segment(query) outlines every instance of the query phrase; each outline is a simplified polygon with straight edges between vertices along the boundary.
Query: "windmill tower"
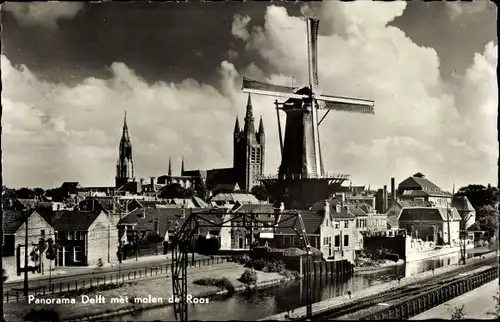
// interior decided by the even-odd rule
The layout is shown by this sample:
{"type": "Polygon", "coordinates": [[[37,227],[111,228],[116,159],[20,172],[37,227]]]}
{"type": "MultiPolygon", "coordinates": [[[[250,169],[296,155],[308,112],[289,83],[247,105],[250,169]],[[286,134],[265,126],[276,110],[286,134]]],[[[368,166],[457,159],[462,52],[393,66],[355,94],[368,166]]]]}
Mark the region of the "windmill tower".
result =
{"type": "Polygon", "coordinates": [[[301,88],[269,84],[243,77],[242,92],[270,96],[288,99],[284,103],[275,102],[278,121],[278,126],[282,158],[277,178],[261,178],[263,183],[274,192],[277,202],[284,202],[286,208],[307,208],[317,201],[327,198],[339,188],[344,181],[349,179],[349,175],[342,174],[332,175],[325,174],[321,153],[319,126],[326,116],[332,110],[365,114],[374,114],[374,102],[369,100],[327,95],[317,95],[314,91],[314,86],[318,86],[317,39],[319,20],[307,18],[307,34],[309,85],[301,88]],[[284,138],[281,129],[280,110],[286,112],[286,120],[284,138]],[[325,111],[320,121],[318,115],[320,110],[325,111]]]}

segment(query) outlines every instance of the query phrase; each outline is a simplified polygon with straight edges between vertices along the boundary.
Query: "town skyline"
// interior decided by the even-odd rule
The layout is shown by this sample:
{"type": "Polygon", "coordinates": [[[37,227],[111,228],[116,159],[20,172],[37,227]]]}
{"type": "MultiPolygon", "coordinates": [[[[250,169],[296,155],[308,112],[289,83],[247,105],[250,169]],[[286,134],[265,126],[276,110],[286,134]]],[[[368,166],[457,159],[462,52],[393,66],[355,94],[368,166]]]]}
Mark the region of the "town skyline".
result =
{"type": "MultiPolygon", "coordinates": [[[[326,171],[350,174],[354,185],[388,186],[391,176],[398,182],[420,171],[444,190],[450,190],[453,183],[458,187],[471,183],[496,184],[498,150],[496,128],[497,94],[496,75],[497,52],[496,31],[496,7],[486,2],[482,4],[337,3],[333,2],[307,5],[287,4],[219,4],[220,14],[207,9],[211,4],[121,4],[43,3],[2,5],[4,49],[2,54],[3,156],[3,179],[8,188],[31,187],[53,188],[65,181],[77,181],[86,186],[113,186],[124,114],[126,110],[137,180],[167,174],[169,156],[174,174],[179,172],[183,155],[186,170],[232,167],[232,135],[236,116],[243,121],[247,96],[240,91],[242,76],[288,85],[304,83],[306,69],[305,23],[299,18],[309,14],[320,18],[319,57],[319,77],[322,91],[328,94],[363,97],[375,100],[376,115],[372,117],[338,113],[330,114],[320,131],[326,171]],[[182,29],[202,12],[215,19],[211,27],[182,29]],[[104,36],[96,36],[83,28],[95,22],[104,36]],[[436,33],[425,32],[424,25],[439,22],[436,33]],[[125,21],[134,25],[128,34],[122,30],[125,21]],[[21,11],[22,6],[33,11],[21,11]],[[421,16],[424,22],[414,22],[421,16]]],[[[273,100],[253,95],[252,99],[256,121],[262,114],[266,132],[266,174],[274,175],[280,161],[277,126],[273,100]]]]}

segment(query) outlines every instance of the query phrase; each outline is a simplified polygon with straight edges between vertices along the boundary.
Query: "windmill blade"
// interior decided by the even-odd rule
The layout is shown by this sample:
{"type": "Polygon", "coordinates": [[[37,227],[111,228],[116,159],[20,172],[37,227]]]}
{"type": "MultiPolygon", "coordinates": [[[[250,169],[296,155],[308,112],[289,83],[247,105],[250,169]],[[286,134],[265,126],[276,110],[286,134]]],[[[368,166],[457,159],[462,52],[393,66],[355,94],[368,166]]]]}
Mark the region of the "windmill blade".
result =
{"type": "Polygon", "coordinates": [[[308,64],[309,70],[309,78],[310,84],[319,85],[318,76],[318,62],[317,58],[318,50],[318,39],[317,41],[318,36],[319,20],[311,18],[308,18],[308,56],[309,60],[308,64]]]}
{"type": "Polygon", "coordinates": [[[296,88],[285,86],[270,84],[264,82],[258,81],[243,77],[242,91],[245,93],[251,93],[269,96],[300,99],[309,97],[306,95],[295,94],[295,90],[296,88]]]}
{"type": "Polygon", "coordinates": [[[320,95],[315,98],[323,104],[319,104],[321,109],[327,109],[341,111],[358,113],[369,114],[375,114],[374,109],[374,101],[354,98],[336,96],[320,95]]]}

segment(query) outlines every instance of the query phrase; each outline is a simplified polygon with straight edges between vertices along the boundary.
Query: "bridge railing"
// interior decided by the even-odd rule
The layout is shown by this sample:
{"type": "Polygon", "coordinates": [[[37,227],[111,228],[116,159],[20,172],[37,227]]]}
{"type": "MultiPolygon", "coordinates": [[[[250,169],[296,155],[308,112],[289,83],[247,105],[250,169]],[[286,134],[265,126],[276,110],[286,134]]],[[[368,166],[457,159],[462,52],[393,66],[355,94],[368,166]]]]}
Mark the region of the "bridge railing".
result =
{"type": "Polygon", "coordinates": [[[498,278],[498,271],[496,267],[487,270],[479,274],[443,286],[438,289],[419,295],[418,296],[370,314],[362,318],[363,320],[396,319],[405,320],[422,313],[428,310],[444,303],[452,299],[475,289],[498,278]]]}
{"type": "MultiPolygon", "coordinates": [[[[63,295],[68,292],[86,292],[100,291],[99,287],[104,287],[104,285],[121,284],[131,282],[150,277],[159,276],[167,276],[171,269],[171,263],[146,268],[130,269],[124,269],[119,272],[111,272],[103,276],[80,279],[76,278],[71,281],[65,282],[58,282],[37,286],[31,286],[28,290],[28,295],[41,296],[56,294],[63,295]]],[[[198,267],[209,266],[226,262],[228,258],[220,256],[207,258],[203,258],[195,259],[193,263],[190,259],[187,267],[198,267]]],[[[4,293],[4,302],[17,302],[26,300],[23,288],[14,288],[4,293]]]]}

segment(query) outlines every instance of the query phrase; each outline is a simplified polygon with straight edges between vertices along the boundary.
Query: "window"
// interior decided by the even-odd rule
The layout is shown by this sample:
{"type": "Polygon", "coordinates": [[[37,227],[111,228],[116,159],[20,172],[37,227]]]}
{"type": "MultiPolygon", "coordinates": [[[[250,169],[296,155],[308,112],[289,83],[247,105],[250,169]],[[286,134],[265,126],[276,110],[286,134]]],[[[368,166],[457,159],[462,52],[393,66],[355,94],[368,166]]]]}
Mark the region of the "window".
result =
{"type": "Polygon", "coordinates": [[[338,229],[340,225],[340,222],[339,221],[335,221],[335,228],[337,228],[338,229]]]}
{"type": "Polygon", "coordinates": [[[157,233],[159,233],[159,223],[158,219],[155,219],[154,222],[154,231],[157,233]]]}
{"type": "Polygon", "coordinates": [[[326,225],[328,228],[329,224],[329,220],[327,217],[326,221],[326,225]]]}
{"type": "Polygon", "coordinates": [[[349,222],[347,219],[344,223],[344,228],[349,228],[349,222]]]}
{"type": "Polygon", "coordinates": [[[328,239],[328,243],[331,247],[331,236],[329,236],[328,239]]]}
{"type": "Polygon", "coordinates": [[[340,245],[340,235],[336,235],[335,237],[334,244],[335,247],[339,247],[340,245]]]}
{"type": "Polygon", "coordinates": [[[256,149],[257,148],[253,147],[251,149],[251,163],[255,163],[256,161],[256,149]]]}
{"type": "Polygon", "coordinates": [[[83,254],[82,249],[80,246],[75,246],[73,250],[74,250],[74,262],[82,262],[83,258],[83,254]]]}
{"type": "Polygon", "coordinates": [[[40,234],[42,238],[45,237],[45,231],[43,228],[40,232],[40,234]]]}
{"type": "Polygon", "coordinates": [[[349,235],[344,235],[344,246],[349,246],[349,235]]]}
{"type": "Polygon", "coordinates": [[[58,231],[54,232],[54,238],[55,240],[53,241],[57,241],[59,236],[58,237],[58,232],[56,232],[58,231]]]}
{"type": "Polygon", "coordinates": [[[72,232],[68,232],[68,240],[74,240],[75,238],[75,232],[71,231],[72,232]]]}

